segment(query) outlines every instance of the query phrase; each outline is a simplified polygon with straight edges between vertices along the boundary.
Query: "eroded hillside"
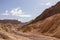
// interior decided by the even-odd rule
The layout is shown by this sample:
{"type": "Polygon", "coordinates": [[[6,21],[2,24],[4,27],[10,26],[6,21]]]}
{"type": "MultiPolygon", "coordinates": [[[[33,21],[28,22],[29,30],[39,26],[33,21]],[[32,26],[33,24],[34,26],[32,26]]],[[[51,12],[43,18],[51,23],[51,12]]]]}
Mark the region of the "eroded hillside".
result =
{"type": "Polygon", "coordinates": [[[25,24],[20,22],[16,20],[0,20],[0,40],[60,40],[60,2],[57,3],[57,4],[47,9],[40,15],[34,20],[29,22],[25,24]]]}
{"type": "Polygon", "coordinates": [[[26,25],[21,28],[18,28],[19,31],[26,33],[30,33],[37,34],[41,34],[54,37],[60,38],[60,2],[57,3],[57,4],[47,9],[39,16],[29,24],[26,25]]]}

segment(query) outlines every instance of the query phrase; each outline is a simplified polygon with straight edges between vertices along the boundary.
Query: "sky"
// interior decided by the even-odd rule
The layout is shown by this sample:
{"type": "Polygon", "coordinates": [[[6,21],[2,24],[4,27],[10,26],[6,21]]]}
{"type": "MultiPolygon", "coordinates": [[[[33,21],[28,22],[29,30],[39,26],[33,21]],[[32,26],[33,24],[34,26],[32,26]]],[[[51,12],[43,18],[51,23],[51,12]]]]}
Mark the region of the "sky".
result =
{"type": "Polygon", "coordinates": [[[0,0],[0,19],[14,19],[18,20],[22,22],[27,22],[34,19],[39,15],[47,8],[52,7],[50,6],[54,5],[59,1],[60,1],[60,0],[4,0],[0,0]]]}

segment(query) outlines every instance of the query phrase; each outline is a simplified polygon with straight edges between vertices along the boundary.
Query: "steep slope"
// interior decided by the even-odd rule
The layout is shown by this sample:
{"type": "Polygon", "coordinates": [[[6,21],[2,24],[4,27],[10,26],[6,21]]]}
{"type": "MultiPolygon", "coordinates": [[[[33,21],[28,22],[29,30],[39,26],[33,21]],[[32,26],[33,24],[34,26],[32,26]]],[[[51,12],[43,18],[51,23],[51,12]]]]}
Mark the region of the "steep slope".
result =
{"type": "Polygon", "coordinates": [[[60,0],[57,4],[45,10],[40,14],[42,15],[39,15],[38,18],[37,16],[33,22],[32,20],[32,23],[42,20],[43,20],[55,14],[60,13],[60,0]]]}
{"type": "Polygon", "coordinates": [[[55,14],[56,14],[60,13],[60,0],[57,4],[49,8],[44,10],[41,14],[42,15],[40,15],[33,20],[31,21],[26,25],[25,26],[36,23],[36,22],[41,21],[42,21],[47,18],[54,15],[55,14]]]}
{"type": "MultiPolygon", "coordinates": [[[[11,30],[9,26],[9,28],[6,26],[4,27],[5,29],[2,28],[2,26],[0,26],[0,40],[60,40],[60,39],[59,39],[52,37],[45,36],[41,35],[37,36],[39,35],[28,34],[20,33],[20,32],[15,30],[13,31],[11,27],[11,30]],[[8,32],[5,30],[6,28],[9,29],[10,32],[8,32]]],[[[14,25],[9,24],[12,26],[14,25]]]]}
{"type": "Polygon", "coordinates": [[[21,28],[18,28],[19,31],[27,33],[40,34],[51,36],[55,37],[60,38],[60,2],[59,2],[54,6],[52,7],[47,9],[39,16],[33,21],[30,23],[26,25],[21,28]]]}
{"type": "Polygon", "coordinates": [[[44,21],[40,22],[40,21],[36,23],[25,26],[20,29],[20,31],[26,32],[29,33],[42,34],[52,36],[59,38],[60,38],[60,13],[58,14],[56,14],[52,16],[45,19],[44,21]]]}
{"type": "Polygon", "coordinates": [[[40,15],[34,20],[30,23],[29,22],[26,26],[25,24],[22,28],[20,22],[15,20],[0,20],[0,40],[60,40],[60,39],[57,38],[60,38],[60,3],[59,1],[56,5],[48,9],[47,9],[40,15]],[[47,36],[42,36],[45,35],[47,36]],[[19,31],[18,32],[18,30],[19,30],[19,31]],[[56,38],[55,39],[55,37],[56,37],[56,38]]]}

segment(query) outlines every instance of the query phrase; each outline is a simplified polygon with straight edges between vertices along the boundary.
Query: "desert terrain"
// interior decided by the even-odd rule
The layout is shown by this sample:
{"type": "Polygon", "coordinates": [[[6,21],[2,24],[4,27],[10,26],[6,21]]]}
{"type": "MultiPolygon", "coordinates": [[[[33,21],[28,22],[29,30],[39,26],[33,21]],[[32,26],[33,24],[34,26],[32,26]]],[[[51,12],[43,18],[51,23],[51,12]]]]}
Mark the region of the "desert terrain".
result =
{"type": "Polygon", "coordinates": [[[40,15],[33,20],[26,23],[23,23],[17,20],[0,20],[0,40],[60,40],[60,1],[51,7],[44,10],[41,14],[42,15],[40,15]]]}

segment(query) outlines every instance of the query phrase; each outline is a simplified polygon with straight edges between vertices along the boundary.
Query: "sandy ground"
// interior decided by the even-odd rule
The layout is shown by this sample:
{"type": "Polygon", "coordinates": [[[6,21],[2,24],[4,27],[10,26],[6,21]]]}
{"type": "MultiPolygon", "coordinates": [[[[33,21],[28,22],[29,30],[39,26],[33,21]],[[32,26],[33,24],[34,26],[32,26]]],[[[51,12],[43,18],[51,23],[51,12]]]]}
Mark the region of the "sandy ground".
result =
{"type": "Polygon", "coordinates": [[[60,39],[55,38],[46,36],[40,35],[39,36],[30,34],[19,33],[17,32],[12,33],[8,33],[4,31],[0,30],[0,40],[60,40],[60,39]],[[1,35],[2,35],[2,36],[1,37],[1,35]]]}

